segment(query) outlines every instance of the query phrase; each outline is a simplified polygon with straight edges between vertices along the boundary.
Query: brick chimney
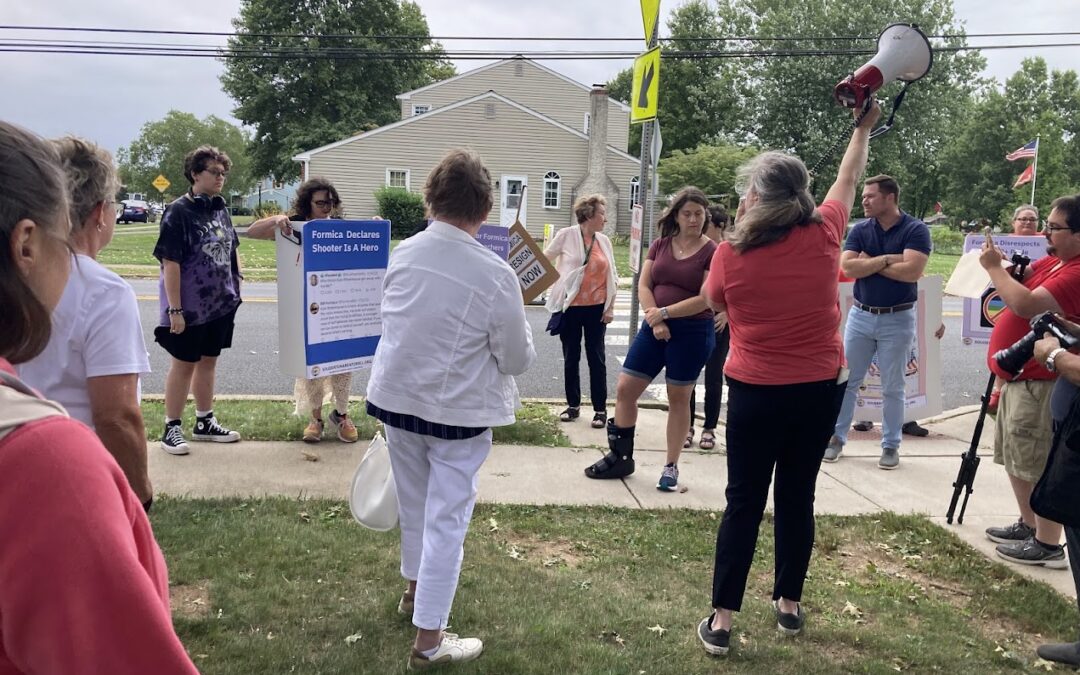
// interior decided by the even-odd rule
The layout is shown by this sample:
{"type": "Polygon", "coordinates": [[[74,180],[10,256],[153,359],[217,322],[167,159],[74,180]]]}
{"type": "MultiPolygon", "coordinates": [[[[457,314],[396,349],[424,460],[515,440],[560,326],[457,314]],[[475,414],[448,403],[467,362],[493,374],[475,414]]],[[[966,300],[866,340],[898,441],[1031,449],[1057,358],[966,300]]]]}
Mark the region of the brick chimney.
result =
{"type": "Polygon", "coordinates": [[[588,133],[587,169],[583,178],[574,188],[574,198],[594,193],[603,194],[607,200],[607,224],[604,231],[609,234],[615,231],[617,217],[619,211],[618,204],[619,190],[607,173],[607,162],[608,158],[607,139],[609,96],[605,85],[594,85],[590,95],[590,119],[588,133]]]}

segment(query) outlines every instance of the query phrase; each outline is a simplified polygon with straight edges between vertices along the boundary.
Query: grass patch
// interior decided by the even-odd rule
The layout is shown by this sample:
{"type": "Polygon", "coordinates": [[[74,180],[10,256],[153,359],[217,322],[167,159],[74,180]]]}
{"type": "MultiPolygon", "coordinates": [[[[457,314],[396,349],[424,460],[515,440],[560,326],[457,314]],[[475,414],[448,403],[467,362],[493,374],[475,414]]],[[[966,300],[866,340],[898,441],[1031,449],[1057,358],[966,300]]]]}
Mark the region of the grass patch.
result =
{"type": "Polygon", "coordinates": [[[924,272],[925,275],[942,275],[943,282],[947,282],[956,266],[961,255],[932,252],[929,257],[927,265],[924,272]]]}
{"type": "MultiPolygon", "coordinates": [[[[118,231],[109,245],[101,251],[98,257],[99,262],[106,265],[149,265],[157,267],[159,262],[153,257],[153,251],[158,238],[157,231],[143,231],[139,231],[127,233],[118,231]]],[[[246,276],[248,271],[268,269],[276,275],[275,241],[255,240],[242,237],[238,253],[246,276]]]]}
{"type": "MultiPolygon", "coordinates": [[[[300,441],[307,419],[293,415],[294,404],[290,401],[220,399],[215,402],[215,414],[226,427],[238,431],[244,439],[256,441],[300,441]]],[[[512,425],[493,428],[494,443],[556,447],[566,447],[570,442],[562,432],[557,418],[546,405],[529,403],[517,412],[517,421],[512,425]]],[[[165,415],[163,400],[143,400],[142,407],[148,440],[158,440],[165,415]]],[[[363,405],[353,403],[350,410],[361,439],[373,437],[379,422],[366,414],[363,405]]],[[[190,402],[185,407],[184,420],[194,420],[194,404],[190,402]]]]}
{"type": "MultiPolygon", "coordinates": [[[[459,632],[485,638],[487,653],[461,673],[693,673],[716,672],[755,673],[1022,672],[1032,665],[1037,641],[1074,639],[1075,606],[1046,586],[1018,576],[922,518],[890,515],[819,518],[817,544],[803,601],[808,618],[806,634],[792,640],[778,637],[769,600],[772,581],[772,539],[766,517],[742,612],[736,617],[732,653],[724,662],[711,659],[700,649],[693,628],[707,612],[718,514],[677,510],[644,511],[594,507],[525,507],[477,505],[451,624],[459,632]]],[[[395,610],[402,583],[398,571],[398,534],[369,532],[352,522],[343,503],[323,500],[181,500],[162,498],[152,511],[153,528],[170,564],[176,629],[201,671],[207,675],[253,673],[402,673],[414,631],[395,610]]]]}

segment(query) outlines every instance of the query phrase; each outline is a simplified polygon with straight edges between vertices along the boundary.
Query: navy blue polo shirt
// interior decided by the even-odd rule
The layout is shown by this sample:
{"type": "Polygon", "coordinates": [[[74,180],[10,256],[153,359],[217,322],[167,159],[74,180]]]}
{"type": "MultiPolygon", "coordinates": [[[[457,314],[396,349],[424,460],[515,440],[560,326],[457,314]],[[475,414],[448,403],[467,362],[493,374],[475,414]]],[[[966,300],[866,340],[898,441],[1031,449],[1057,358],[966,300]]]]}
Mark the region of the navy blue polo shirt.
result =
{"type": "MultiPolygon", "coordinates": [[[[852,228],[844,244],[844,251],[864,252],[871,257],[886,255],[902,255],[905,249],[912,249],[929,255],[932,249],[931,239],[928,227],[921,221],[901,211],[901,219],[886,231],[881,226],[877,219],[871,218],[858,223],[852,228]]],[[[854,287],[854,297],[860,303],[875,307],[888,307],[915,302],[917,298],[917,283],[903,282],[889,279],[878,272],[867,277],[856,279],[854,287]]]]}

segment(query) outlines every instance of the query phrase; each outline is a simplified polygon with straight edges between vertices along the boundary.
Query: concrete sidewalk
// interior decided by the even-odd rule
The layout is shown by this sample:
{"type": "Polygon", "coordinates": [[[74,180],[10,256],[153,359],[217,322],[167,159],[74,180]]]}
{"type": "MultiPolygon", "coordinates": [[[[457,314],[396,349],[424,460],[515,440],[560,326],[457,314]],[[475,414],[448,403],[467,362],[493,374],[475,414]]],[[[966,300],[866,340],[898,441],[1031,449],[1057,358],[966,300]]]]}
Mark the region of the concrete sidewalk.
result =
{"type": "MultiPolygon", "coordinates": [[[[993,425],[989,419],[980,444],[982,460],[963,524],[946,525],[945,516],[961,456],[969,445],[977,415],[977,406],[954,410],[922,422],[931,432],[927,438],[904,437],[899,470],[883,471],[875,466],[880,453],[879,426],[869,432],[852,432],[840,462],[823,465],[818,482],[815,509],[818,514],[853,515],[889,511],[924,515],[997,561],[993,544],[982,533],[987,526],[1005,524],[1017,518],[1017,508],[1003,467],[992,463],[993,425]]],[[[480,473],[480,500],[485,502],[542,505],[603,505],[641,509],[672,508],[723,510],[725,503],[726,468],[721,427],[714,451],[686,450],[680,462],[680,493],[663,493],[654,489],[664,462],[666,411],[643,408],[640,413],[635,458],[638,466],[635,475],[619,481],[593,481],[584,477],[583,469],[607,452],[605,430],[592,429],[585,417],[563,427],[573,447],[560,448],[496,445],[480,473]]],[[[313,447],[299,442],[244,442],[226,445],[192,443],[192,454],[182,457],[167,455],[153,442],[149,448],[151,477],[157,493],[190,497],[267,496],[345,498],[355,469],[367,445],[326,441],[313,447]],[[305,460],[304,453],[318,457],[318,461],[305,460]]],[[[1076,597],[1069,571],[1002,563],[1016,571],[1045,582],[1069,597],[1076,597]]]]}

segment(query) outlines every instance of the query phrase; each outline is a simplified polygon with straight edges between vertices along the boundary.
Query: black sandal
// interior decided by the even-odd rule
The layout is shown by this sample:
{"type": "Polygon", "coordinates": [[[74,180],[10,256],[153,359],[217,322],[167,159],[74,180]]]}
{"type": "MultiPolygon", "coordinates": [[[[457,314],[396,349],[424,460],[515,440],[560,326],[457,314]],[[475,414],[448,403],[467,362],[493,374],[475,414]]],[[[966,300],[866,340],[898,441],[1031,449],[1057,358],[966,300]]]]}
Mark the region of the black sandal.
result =
{"type": "Polygon", "coordinates": [[[558,416],[562,422],[569,422],[578,419],[580,416],[580,407],[568,407],[558,416]]]}
{"type": "Polygon", "coordinates": [[[605,427],[607,422],[606,413],[605,411],[596,411],[591,422],[592,428],[601,429],[605,427]]]}
{"type": "Polygon", "coordinates": [[[623,459],[614,452],[609,452],[605,456],[589,467],[585,469],[585,474],[588,478],[595,479],[621,479],[634,473],[635,469],[635,462],[633,458],[623,459]]]}

